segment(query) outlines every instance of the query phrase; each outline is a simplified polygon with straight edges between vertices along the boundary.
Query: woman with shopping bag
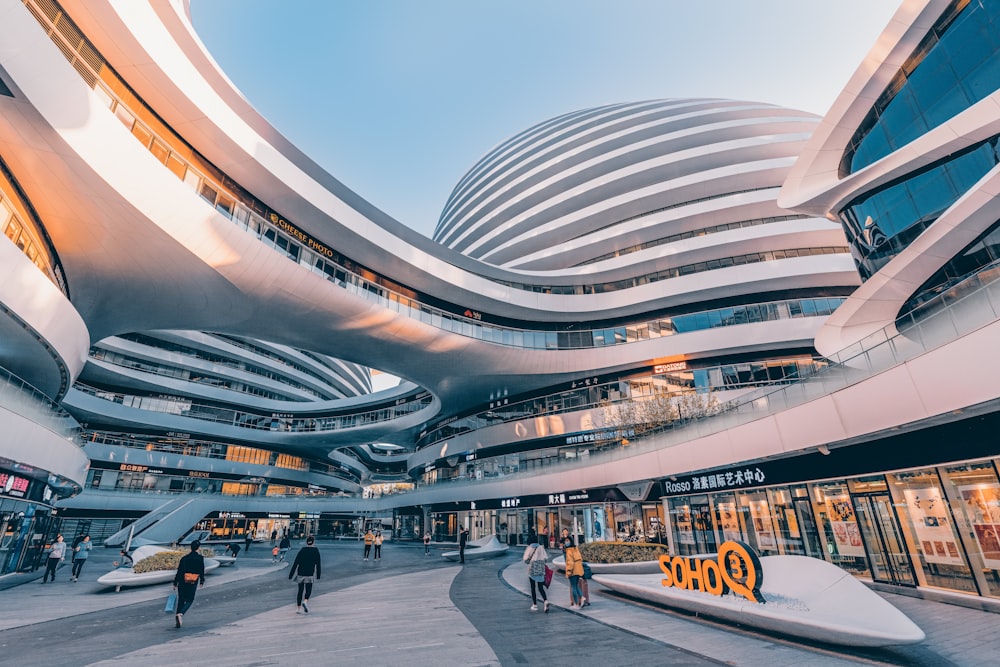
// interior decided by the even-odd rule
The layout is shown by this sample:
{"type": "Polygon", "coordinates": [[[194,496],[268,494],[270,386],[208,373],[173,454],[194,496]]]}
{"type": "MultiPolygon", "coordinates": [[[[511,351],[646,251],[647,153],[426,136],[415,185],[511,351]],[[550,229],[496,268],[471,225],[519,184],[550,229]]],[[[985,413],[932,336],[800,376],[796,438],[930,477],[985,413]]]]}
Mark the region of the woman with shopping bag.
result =
{"type": "Polygon", "coordinates": [[[548,612],[550,604],[547,599],[546,588],[551,579],[552,571],[547,565],[548,555],[545,549],[541,544],[534,542],[528,546],[522,559],[527,566],[532,599],[531,611],[538,611],[537,598],[539,593],[543,602],[543,611],[548,612]]]}

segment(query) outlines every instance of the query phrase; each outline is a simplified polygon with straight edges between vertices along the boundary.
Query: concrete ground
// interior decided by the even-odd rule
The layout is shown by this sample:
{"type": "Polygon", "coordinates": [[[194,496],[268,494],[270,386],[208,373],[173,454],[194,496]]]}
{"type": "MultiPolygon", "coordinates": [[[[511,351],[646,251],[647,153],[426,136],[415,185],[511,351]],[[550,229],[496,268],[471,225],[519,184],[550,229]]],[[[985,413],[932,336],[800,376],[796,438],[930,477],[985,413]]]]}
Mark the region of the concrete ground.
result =
{"type": "Polygon", "coordinates": [[[422,545],[385,545],[382,561],[362,561],[360,545],[320,543],[324,576],[315,586],[308,614],[295,614],[295,587],[287,578],[287,563],[273,564],[266,548],[257,545],[234,566],[210,573],[181,629],[174,629],[173,616],[162,611],[170,584],[114,591],[97,585],[96,578],[110,569],[117,551],[95,549],[78,583],[70,583],[68,567],[60,569],[57,582],[41,585],[40,579],[0,591],[0,663],[29,667],[36,665],[307,665],[635,665],[741,665],[745,666],[930,665],[937,667],[996,664],[1000,661],[1000,615],[945,604],[884,594],[927,632],[928,640],[917,646],[852,651],[766,635],[623,599],[592,584],[590,608],[570,611],[568,586],[558,575],[549,593],[553,606],[548,614],[530,611],[525,568],[518,560],[520,550],[501,558],[455,564],[443,560],[440,549],[425,557],[422,545]]]}

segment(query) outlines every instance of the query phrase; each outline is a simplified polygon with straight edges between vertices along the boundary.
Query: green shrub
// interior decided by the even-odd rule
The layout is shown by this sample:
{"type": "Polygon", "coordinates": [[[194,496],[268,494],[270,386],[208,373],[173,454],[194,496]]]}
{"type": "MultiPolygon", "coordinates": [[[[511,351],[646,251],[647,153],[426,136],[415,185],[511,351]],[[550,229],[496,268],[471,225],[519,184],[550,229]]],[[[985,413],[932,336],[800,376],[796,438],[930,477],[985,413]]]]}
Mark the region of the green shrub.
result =
{"type": "Polygon", "coordinates": [[[582,545],[579,549],[584,560],[593,563],[625,563],[651,561],[657,560],[661,554],[670,553],[666,545],[650,543],[614,542],[590,542],[582,545]]]}

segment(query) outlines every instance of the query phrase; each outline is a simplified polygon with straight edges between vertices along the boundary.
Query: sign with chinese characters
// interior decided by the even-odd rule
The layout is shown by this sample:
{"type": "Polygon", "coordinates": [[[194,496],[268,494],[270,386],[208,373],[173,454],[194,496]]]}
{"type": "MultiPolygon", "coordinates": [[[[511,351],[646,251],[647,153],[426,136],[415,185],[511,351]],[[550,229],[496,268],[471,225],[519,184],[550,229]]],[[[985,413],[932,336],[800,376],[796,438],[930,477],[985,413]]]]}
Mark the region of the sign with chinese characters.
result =
{"type": "Polygon", "coordinates": [[[764,470],[759,466],[747,466],[736,468],[732,468],[721,471],[681,477],[674,480],[665,480],[664,485],[666,495],[678,495],[692,493],[702,493],[708,491],[738,489],[764,485],[767,481],[767,476],[764,470]]]}
{"type": "Polygon", "coordinates": [[[548,505],[559,504],[566,504],[566,493],[557,493],[555,494],[548,494],[548,505]]]}
{"type": "Polygon", "coordinates": [[[624,438],[635,438],[635,429],[604,429],[602,430],[567,436],[565,440],[565,444],[570,445],[583,444],[587,443],[612,441],[624,438]]]}
{"type": "Polygon", "coordinates": [[[7,496],[19,498],[23,498],[27,496],[30,484],[30,479],[7,473],[0,473],[0,492],[7,496]]]}
{"type": "Polygon", "coordinates": [[[501,508],[514,508],[519,507],[521,502],[520,498],[505,498],[500,500],[500,504],[501,508]]]}

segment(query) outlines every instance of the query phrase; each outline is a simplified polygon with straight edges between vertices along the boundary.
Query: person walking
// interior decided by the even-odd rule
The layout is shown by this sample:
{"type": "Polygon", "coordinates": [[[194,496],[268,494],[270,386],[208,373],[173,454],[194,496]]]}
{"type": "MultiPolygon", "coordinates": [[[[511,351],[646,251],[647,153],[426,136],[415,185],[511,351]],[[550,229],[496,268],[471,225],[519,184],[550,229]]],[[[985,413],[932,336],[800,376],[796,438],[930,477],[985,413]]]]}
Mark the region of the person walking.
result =
{"type": "Polygon", "coordinates": [[[465,560],[465,551],[468,539],[468,530],[464,526],[460,529],[459,538],[459,545],[460,563],[464,564],[465,560]]]}
{"type": "Polygon", "coordinates": [[[364,561],[368,561],[371,554],[372,547],[374,542],[374,535],[370,528],[368,528],[364,536],[364,561]]]}
{"type": "MultiPolygon", "coordinates": [[[[582,595],[580,606],[590,606],[589,595],[589,585],[587,580],[589,576],[589,566],[583,561],[581,555],[581,566],[583,570],[583,575],[579,582],[581,595],[582,595]]],[[[568,529],[564,528],[561,533],[560,546],[563,550],[563,554],[565,558],[565,545],[567,539],[576,544],[571,536],[568,529]]],[[[573,601],[572,588],[570,592],[571,598],[571,606],[573,601]]]]}
{"type": "Polygon", "coordinates": [[[423,540],[425,551],[425,557],[430,555],[431,534],[429,531],[424,534],[423,540]]]}
{"type": "Polygon", "coordinates": [[[253,541],[253,536],[252,532],[249,528],[245,535],[245,551],[249,552],[249,549],[253,541]]]}
{"type": "Polygon", "coordinates": [[[59,564],[64,560],[67,546],[62,535],[58,534],[55,540],[51,545],[46,563],[46,569],[43,578],[42,584],[46,584],[50,576],[54,583],[56,570],[59,564]]]}
{"type": "Polygon", "coordinates": [[[564,551],[565,555],[566,575],[569,580],[570,586],[571,603],[570,608],[578,608],[582,607],[584,602],[580,582],[584,574],[582,557],[578,549],[573,543],[572,538],[566,537],[563,542],[564,551]]]}
{"type": "Polygon", "coordinates": [[[284,535],[281,539],[278,545],[278,562],[284,562],[286,557],[287,552],[290,547],[290,540],[288,536],[284,535]]]}
{"type": "Polygon", "coordinates": [[[276,529],[271,530],[270,539],[270,543],[272,547],[276,545],[277,538],[277,534],[278,534],[276,529]]]}
{"type": "Polygon", "coordinates": [[[226,548],[225,553],[230,553],[234,559],[239,556],[238,555],[241,550],[240,544],[236,543],[229,543],[226,548]]]}
{"type": "Polygon", "coordinates": [[[375,532],[374,541],[374,560],[380,560],[381,556],[382,546],[383,542],[383,538],[382,534],[380,530],[375,532]]]}
{"type": "Polygon", "coordinates": [[[320,552],[314,545],[315,537],[310,535],[306,540],[306,546],[301,548],[297,554],[289,572],[288,579],[297,581],[297,608],[296,613],[309,613],[308,602],[311,594],[314,581],[318,581],[321,576],[321,563],[320,552]]]}
{"type": "Polygon", "coordinates": [[[85,565],[93,546],[89,535],[83,535],[81,540],[74,550],[74,556],[73,567],[71,573],[71,582],[77,582],[83,567],[85,565]]]}
{"type": "Polygon", "coordinates": [[[544,547],[537,542],[533,542],[527,547],[522,559],[527,566],[532,600],[531,611],[538,611],[537,600],[539,594],[543,602],[544,612],[548,613],[550,604],[547,599],[545,577],[548,559],[548,555],[544,547]]]}
{"type": "Polygon", "coordinates": [[[190,552],[181,558],[173,582],[173,587],[177,592],[178,596],[177,607],[175,615],[175,628],[181,628],[183,617],[193,603],[199,584],[203,588],[205,579],[204,558],[199,552],[201,542],[195,539],[190,545],[190,552]]]}

